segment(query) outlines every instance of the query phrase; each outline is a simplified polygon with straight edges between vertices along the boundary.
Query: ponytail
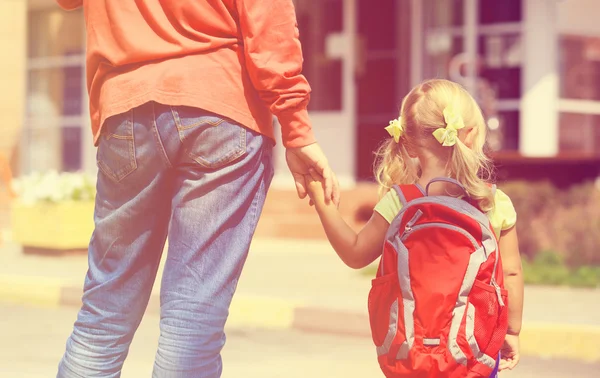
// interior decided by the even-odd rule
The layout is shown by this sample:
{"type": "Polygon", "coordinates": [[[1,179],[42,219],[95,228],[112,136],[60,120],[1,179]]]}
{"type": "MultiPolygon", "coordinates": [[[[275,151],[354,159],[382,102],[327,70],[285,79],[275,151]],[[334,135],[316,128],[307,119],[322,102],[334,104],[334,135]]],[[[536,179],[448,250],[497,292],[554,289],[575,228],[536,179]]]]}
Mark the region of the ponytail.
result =
{"type": "Polygon", "coordinates": [[[483,152],[479,153],[475,150],[468,147],[461,141],[457,141],[453,148],[452,155],[449,164],[449,169],[455,177],[465,188],[472,199],[477,202],[481,210],[485,212],[491,211],[494,207],[494,194],[490,185],[492,173],[492,165],[490,160],[483,152]]]}
{"type": "Polygon", "coordinates": [[[375,154],[375,158],[374,169],[375,177],[379,185],[379,194],[381,198],[387,191],[391,189],[394,184],[408,184],[415,183],[418,178],[418,166],[409,155],[405,147],[402,142],[396,143],[392,137],[383,142],[375,154]]]}
{"type": "Polygon", "coordinates": [[[447,175],[454,178],[464,186],[472,200],[476,202],[482,211],[489,212],[494,208],[494,195],[490,184],[492,177],[492,165],[484,150],[487,128],[481,109],[471,95],[461,86],[448,80],[434,79],[425,82],[413,88],[403,100],[400,113],[402,132],[401,137],[395,136],[398,143],[392,138],[385,141],[377,151],[374,169],[376,179],[380,186],[380,195],[384,194],[395,184],[414,184],[419,178],[421,173],[418,160],[411,158],[407,151],[415,152],[422,148],[426,148],[446,162],[447,175]],[[458,132],[473,132],[467,145],[459,137],[458,132]],[[446,129],[442,136],[438,129],[446,129]]]}

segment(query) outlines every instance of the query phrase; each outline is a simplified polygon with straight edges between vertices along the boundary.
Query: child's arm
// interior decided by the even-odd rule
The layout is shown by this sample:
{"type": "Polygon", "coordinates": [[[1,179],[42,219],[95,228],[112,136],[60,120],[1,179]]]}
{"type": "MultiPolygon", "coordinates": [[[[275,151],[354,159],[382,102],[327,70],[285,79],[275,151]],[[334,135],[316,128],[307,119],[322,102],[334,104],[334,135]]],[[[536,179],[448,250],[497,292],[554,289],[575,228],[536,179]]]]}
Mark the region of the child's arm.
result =
{"type": "Polygon", "coordinates": [[[516,227],[510,229],[502,232],[499,242],[499,244],[504,272],[505,286],[508,292],[508,332],[502,352],[501,370],[514,368],[519,363],[519,335],[521,330],[524,293],[524,285],[521,260],[519,249],[516,227]]]}
{"type": "Polygon", "coordinates": [[[385,236],[389,225],[385,219],[380,215],[375,212],[368,222],[358,234],[348,226],[341,216],[336,206],[332,203],[326,204],[324,198],[322,185],[320,179],[313,170],[310,176],[306,176],[308,191],[312,201],[316,208],[326,234],[330,243],[338,255],[347,266],[355,269],[359,269],[368,265],[381,255],[385,236]]]}

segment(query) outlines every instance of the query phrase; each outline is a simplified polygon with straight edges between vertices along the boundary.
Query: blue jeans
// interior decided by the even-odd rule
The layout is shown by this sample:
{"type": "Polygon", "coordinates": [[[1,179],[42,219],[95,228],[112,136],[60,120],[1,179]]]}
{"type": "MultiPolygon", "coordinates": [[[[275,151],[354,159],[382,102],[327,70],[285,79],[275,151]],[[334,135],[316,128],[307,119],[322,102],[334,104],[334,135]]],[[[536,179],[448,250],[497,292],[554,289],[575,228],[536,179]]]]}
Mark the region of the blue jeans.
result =
{"type": "Polygon", "coordinates": [[[149,103],[106,121],[97,152],[99,170],[95,208],[95,229],[89,245],[89,267],[84,286],[83,303],[58,371],[58,377],[119,377],[133,337],[147,306],[167,236],[169,243],[160,294],[160,337],[154,365],[153,378],[198,377],[209,378],[220,377],[222,369],[220,352],[225,342],[224,325],[273,174],[272,141],[233,122],[198,109],[149,103]]]}

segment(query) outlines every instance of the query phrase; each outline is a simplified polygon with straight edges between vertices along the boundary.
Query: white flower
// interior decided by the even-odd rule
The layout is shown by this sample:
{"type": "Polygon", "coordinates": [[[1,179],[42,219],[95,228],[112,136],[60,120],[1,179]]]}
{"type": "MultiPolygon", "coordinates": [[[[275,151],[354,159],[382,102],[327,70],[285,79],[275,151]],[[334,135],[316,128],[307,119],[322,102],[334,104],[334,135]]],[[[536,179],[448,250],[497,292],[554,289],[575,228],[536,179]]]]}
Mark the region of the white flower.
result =
{"type": "Polygon", "coordinates": [[[14,191],[19,197],[22,202],[28,204],[34,204],[38,202],[51,202],[55,203],[67,201],[88,201],[93,199],[95,195],[95,178],[89,174],[83,173],[59,173],[55,171],[50,171],[43,174],[36,172],[26,176],[13,180],[12,187],[14,191]]]}

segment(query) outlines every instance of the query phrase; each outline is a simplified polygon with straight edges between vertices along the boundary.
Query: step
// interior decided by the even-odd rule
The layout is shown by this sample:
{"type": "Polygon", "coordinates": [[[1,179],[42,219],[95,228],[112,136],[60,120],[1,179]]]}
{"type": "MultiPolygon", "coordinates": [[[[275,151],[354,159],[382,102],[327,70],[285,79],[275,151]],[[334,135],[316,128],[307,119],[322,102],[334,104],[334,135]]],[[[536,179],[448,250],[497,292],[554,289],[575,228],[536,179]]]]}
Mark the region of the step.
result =
{"type": "MultiPolygon", "coordinates": [[[[326,237],[314,208],[307,205],[309,200],[299,200],[295,191],[287,190],[272,189],[268,194],[256,234],[261,237],[311,239],[325,239],[326,237]]],[[[352,229],[359,230],[370,217],[378,198],[376,185],[363,183],[350,190],[342,191],[341,196],[342,200],[339,209],[342,216],[352,229]]]]}

